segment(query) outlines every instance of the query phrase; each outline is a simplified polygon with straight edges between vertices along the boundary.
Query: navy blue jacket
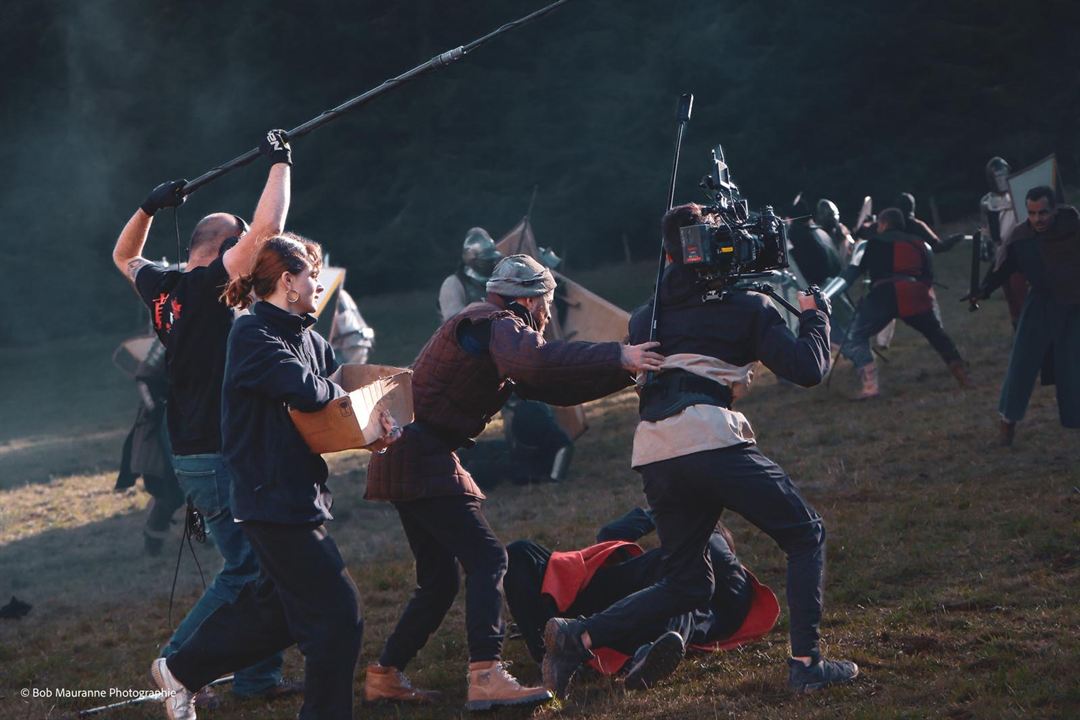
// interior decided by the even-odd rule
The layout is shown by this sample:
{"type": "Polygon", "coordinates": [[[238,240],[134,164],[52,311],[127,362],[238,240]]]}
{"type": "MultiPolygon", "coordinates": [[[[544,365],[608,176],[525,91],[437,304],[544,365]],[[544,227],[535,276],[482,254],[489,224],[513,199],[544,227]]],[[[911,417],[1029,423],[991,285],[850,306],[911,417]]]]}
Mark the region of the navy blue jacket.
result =
{"type": "Polygon", "coordinates": [[[289,407],[306,412],[316,411],[346,392],[325,378],[337,368],[330,344],[309,327],[316,321],[312,316],[298,316],[261,301],[252,307],[252,314],[237,319],[229,336],[222,396],[222,452],[233,476],[231,506],[235,519],[290,524],[316,523],[329,518],[326,487],[328,469],[321,456],[310,451],[288,414],[289,407]]]}
{"type": "MultiPolygon", "coordinates": [[[[819,310],[805,310],[800,315],[799,337],[794,336],[770,301],[760,294],[734,291],[728,294],[723,301],[703,301],[704,288],[694,271],[674,263],[666,268],[662,283],[659,328],[660,352],[668,356],[680,353],[693,353],[713,357],[733,365],[742,366],[760,360],[778,376],[805,387],[817,385],[828,372],[830,364],[829,323],[827,316],[819,310]]],[[[640,343],[648,340],[652,310],[651,303],[634,311],[629,324],[630,343],[640,343]]]]}

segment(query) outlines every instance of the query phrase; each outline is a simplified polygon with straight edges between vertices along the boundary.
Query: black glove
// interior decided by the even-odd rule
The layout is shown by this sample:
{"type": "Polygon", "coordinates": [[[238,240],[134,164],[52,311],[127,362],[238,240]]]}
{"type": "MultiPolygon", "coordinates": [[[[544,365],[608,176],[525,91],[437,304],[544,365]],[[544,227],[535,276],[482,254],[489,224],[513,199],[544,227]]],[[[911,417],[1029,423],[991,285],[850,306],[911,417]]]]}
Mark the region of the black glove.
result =
{"type": "Polygon", "coordinates": [[[821,288],[816,285],[810,285],[803,293],[809,296],[813,296],[817,307],[821,311],[827,316],[831,318],[831,301],[822,293],[821,288]]]}
{"type": "Polygon", "coordinates": [[[287,132],[281,129],[275,129],[267,132],[260,142],[259,149],[262,154],[269,159],[271,165],[281,163],[292,165],[291,154],[291,149],[287,132]]]}
{"type": "Polygon", "coordinates": [[[186,197],[181,192],[187,181],[184,179],[164,182],[155,187],[140,207],[148,215],[153,216],[158,210],[168,207],[178,207],[186,201],[186,197]]]}

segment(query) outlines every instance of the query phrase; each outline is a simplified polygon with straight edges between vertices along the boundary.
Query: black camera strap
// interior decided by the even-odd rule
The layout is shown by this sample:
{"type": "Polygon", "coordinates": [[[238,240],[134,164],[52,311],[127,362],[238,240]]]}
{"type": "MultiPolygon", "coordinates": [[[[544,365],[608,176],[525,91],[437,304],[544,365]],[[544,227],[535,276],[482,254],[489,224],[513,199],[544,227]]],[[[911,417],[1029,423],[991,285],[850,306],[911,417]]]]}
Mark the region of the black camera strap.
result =
{"type": "Polygon", "coordinates": [[[639,402],[639,414],[641,419],[650,422],[657,422],[673,416],[690,406],[704,404],[730,409],[733,402],[733,395],[731,387],[682,369],[673,369],[659,373],[652,383],[645,385],[642,389],[639,402]]]}

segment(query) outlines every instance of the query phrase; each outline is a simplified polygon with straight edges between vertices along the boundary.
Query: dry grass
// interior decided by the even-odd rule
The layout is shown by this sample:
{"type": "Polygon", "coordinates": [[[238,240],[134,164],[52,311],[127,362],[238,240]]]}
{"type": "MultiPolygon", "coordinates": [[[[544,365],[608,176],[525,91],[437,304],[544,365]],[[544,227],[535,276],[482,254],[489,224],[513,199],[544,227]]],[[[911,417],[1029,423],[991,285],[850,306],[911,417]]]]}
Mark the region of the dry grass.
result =
{"type": "MultiPolygon", "coordinates": [[[[947,327],[973,365],[980,387],[960,392],[922,339],[902,326],[882,370],[884,398],[865,404],[852,403],[850,368],[842,364],[830,389],[793,390],[765,375],[744,404],[764,451],[785,466],[826,520],[830,535],[825,635],[828,653],[858,661],[865,675],[856,685],[807,698],[793,698],[785,692],[786,619],[765,641],[734,652],[692,657],[672,680],[649,694],[631,695],[604,679],[582,681],[565,707],[537,709],[535,715],[600,718],[894,718],[1075,717],[1080,704],[1077,588],[1080,584],[1080,450],[1077,435],[1058,426],[1052,391],[1039,387],[1013,450],[993,448],[996,399],[1011,338],[1004,303],[997,299],[973,316],[952,300],[964,283],[965,257],[960,250],[938,261],[947,327]]],[[[0,621],[0,718],[48,718],[99,702],[20,699],[20,688],[148,688],[147,665],[171,630],[167,615],[173,559],[143,557],[139,530],[145,493],[111,493],[115,460],[134,397],[120,378],[80,397],[38,401],[27,388],[12,389],[19,406],[6,402],[0,431],[0,598],[14,593],[36,606],[23,621],[0,621]]],[[[526,536],[562,549],[586,544],[602,521],[642,501],[639,480],[626,463],[636,410],[633,396],[626,392],[590,407],[592,428],[579,445],[572,481],[558,487],[496,488],[485,509],[504,541],[526,536]]],[[[338,518],[331,526],[363,594],[367,630],[360,664],[373,660],[411,588],[412,562],[392,508],[361,501],[366,457],[347,453],[332,459],[338,518]]],[[[357,707],[357,717],[441,718],[461,715],[466,657],[461,600],[409,671],[417,683],[445,691],[446,703],[429,710],[357,707]]],[[[429,296],[414,295],[365,302],[364,312],[381,332],[380,362],[406,362],[434,324],[429,296]]],[[[744,561],[783,597],[783,558],[766,538],[737,517],[728,517],[744,561]]],[[[641,295],[652,274],[645,265],[589,278],[587,285],[619,287],[623,304],[641,295]]],[[[241,704],[230,701],[207,718],[293,718],[299,703],[241,704]]],[[[0,369],[44,374],[47,363],[31,351],[0,357],[0,369]]],[[[198,576],[188,556],[177,592],[177,616],[201,591],[198,576]]],[[[521,678],[539,680],[519,641],[508,641],[507,652],[521,678]]],[[[159,706],[111,714],[116,718],[161,717],[159,706]]],[[[292,674],[303,672],[295,650],[287,656],[292,674]]],[[[214,564],[212,552],[199,551],[204,567],[214,564]]],[[[525,712],[499,712],[499,717],[523,717],[525,712]]]]}

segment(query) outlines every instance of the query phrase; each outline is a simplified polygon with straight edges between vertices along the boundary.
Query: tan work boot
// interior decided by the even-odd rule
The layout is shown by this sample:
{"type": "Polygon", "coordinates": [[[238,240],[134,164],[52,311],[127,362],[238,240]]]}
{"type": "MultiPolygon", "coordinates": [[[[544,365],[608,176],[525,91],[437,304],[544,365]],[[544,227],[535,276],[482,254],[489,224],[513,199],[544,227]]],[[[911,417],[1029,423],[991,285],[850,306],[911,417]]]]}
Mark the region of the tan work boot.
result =
{"type": "Polygon", "coordinates": [[[962,360],[955,360],[948,363],[948,369],[962,388],[971,388],[976,385],[969,375],[967,363],[962,360]]]}
{"type": "Polygon", "coordinates": [[[365,703],[389,702],[398,702],[412,704],[432,704],[441,698],[441,692],[414,688],[403,672],[393,667],[384,667],[378,664],[370,664],[367,668],[363,692],[363,699],[365,703]]]}
{"type": "Polygon", "coordinates": [[[855,397],[856,400],[863,400],[878,397],[880,394],[878,380],[878,372],[875,363],[871,363],[857,369],[858,376],[862,386],[860,391],[855,397]]]}
{"type": "Polygon", "coordinates": [[[1003,447],[1008,447],[1012,446],[1015,435],[1016,427],[1016,423],[1002,418],[1000,422],[998,444],[1003,447]]]}
{"type": "Polygon", "coordinates": [[[466,709],[470,711],[486,710],[499,706],[532,706],[552,700],[552,694],[544,687],[524,687],[507,671],[504,663],[500,661],[483,661],[469,663],[469,685],[466,709]]]}

